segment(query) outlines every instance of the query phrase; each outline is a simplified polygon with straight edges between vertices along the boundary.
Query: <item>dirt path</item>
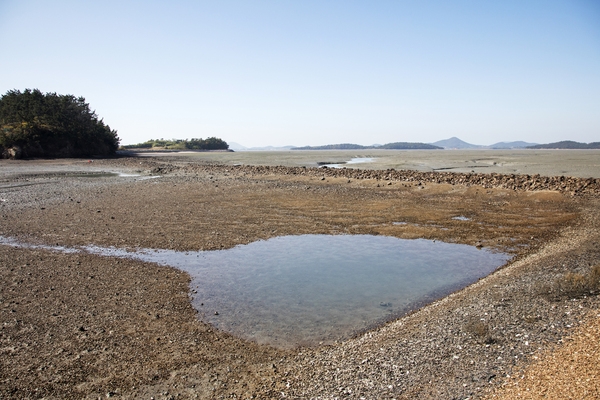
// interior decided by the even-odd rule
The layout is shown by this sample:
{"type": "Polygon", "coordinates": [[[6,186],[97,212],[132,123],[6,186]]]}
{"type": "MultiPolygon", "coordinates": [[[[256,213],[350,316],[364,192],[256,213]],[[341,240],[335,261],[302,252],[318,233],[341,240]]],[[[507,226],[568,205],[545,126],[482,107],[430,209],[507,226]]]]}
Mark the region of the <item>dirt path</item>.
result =
{"type": "Polygon", "coordinates": [[[600,308],[597,297],[550,300],[543,293],[545,285],[569,271],[584,272],[600,261],[596,198],[574,197],[547,190],[528,191],[445,183],[292,174],[277,169],[269,171],[213,165],[181,165],[153,159],[120,159],[84,163],[77,160],[0,165],[0,235],[25,241],[64,246],[92,244],[125,248],[145,247],[183,250],[218,249],[287,234],[316,233],[334,234],[347,233],[380,234],[406,238],[420,237],[483,246],[511,252],[517,259],[512,265],[470,287],[409,316],[360,337],[333,346],[285,351],[249,343],[215,330],[197,320],[188,298],[187,275],[176,270],[129,260],[0,246],[2,283],[0,293],[0,396],[8,398],[74,398],[108,396],[131,398],[282,398],[458,398],[483,396],[516,368],[521,368],[552,347],[600,308]],[[127,172],[138,177],[109,175],[104,172],[127,172]]]}

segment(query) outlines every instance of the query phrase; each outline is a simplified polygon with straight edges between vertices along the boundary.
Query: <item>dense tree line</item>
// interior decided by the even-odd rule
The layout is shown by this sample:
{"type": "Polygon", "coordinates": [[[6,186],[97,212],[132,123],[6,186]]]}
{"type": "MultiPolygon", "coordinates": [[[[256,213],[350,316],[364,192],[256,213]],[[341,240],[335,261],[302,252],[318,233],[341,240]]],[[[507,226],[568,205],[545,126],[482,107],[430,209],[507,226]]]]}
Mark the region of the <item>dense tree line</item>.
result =
{"type": "Polygon", "coordinates": [[[106,156],[114,154],[119,147],[119,139],[115,130],[111,130],[90,108],[83,97],[76,97],[72,95],[59,95],[55,93],[43,93],[37,89],[27,89],[22,92],[15,90],[9,91],[0,98],[0,152],[4,158],[106,156]]]}
{"type": "Polygon", "coordinates": [[[142,143],[123,146],[124,149],[155,149],[178,150],[228,150],[229,146],[226,142],[221,139],[214,137],[210,137],[206,139],[198,138],[188,139],[173,139],[169,140],[161,139],[152,139],[142,143]]]}

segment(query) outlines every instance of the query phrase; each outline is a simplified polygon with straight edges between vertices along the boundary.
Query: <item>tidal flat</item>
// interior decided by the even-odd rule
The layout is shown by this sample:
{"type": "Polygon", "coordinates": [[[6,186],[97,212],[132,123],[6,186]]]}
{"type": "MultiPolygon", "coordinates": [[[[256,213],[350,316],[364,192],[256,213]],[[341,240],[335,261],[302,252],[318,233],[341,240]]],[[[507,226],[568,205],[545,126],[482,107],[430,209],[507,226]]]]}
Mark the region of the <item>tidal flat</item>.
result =
{"type": "MultiPolygon", "coordinates": [[[[600,262],[599,202],[597,181],[572,180],[555,190],[537,186],[494,185],[488,174],[481,184],[431,181],[427,175],[353,175],[316,168],[319,162],[339,163],[358,157],[374,159],[373,165],[362,163],[351,166],[363,170],[405,169],[435,174],[494,173],[551,176],[566,174],[581,178],[600,178],[598,152],[543,152],[514,157],[512,151],[437,152],[398,152],[392,161],[371,153],[340,152],[196,153],[127,157],[109,160],[60,160],[0,161],[0,235],[23,241],[55,246],[112,246],[124,249],[150,248],[183,251],[214,250],[281,236],[307,234],[385,235],[405,239],[425,239],[476,246],[511,254],[513,262],[464,289],[400,318],[344,341],[326,345],[283,350],[234,337],[200,320],[190,301],[189,275],[181,271],[147,262],[88,254],[0,246],[1,295],[0,395],[7,398],[95,398],[100,397],[151,398],[477,398],[502,395],[502,388],[512,384],[510,378],[560,347],[576,331],[597,323],[600,303],[595,293],[574,296],[551,293],[553,283],[570,273],[583,275],[600,262]],[[468,161],[490,159],[477,171],[468,161]],[[513,173],[493,168],[506,168],[512,162],[513,173]]],[[[596,379],[589,381],[587,390],[597,390],[596,379]]]]}
{"type": "Polygon", "coordinates": [[[422,172],[445,171],[461,173],[491,173],[529,175],[539,174],[543,176],[564,176],[584,178],[600,178],[600,150],[544,150],[522,149],[498,150],[380,150],[372,149],[368,150],[301,151],[297,150],[281,151],[256,151],[224,152],[138,153],[143,156],[165,156],[172,160],[182,160],[219,163],[229,165],[262,165],[295,167],[299,166],[314,167],[325,164],[348,163],[347,168],[413,170],[422,172]],[[351,163],[351,159],[359,159],[361,163],[351,163]]]}

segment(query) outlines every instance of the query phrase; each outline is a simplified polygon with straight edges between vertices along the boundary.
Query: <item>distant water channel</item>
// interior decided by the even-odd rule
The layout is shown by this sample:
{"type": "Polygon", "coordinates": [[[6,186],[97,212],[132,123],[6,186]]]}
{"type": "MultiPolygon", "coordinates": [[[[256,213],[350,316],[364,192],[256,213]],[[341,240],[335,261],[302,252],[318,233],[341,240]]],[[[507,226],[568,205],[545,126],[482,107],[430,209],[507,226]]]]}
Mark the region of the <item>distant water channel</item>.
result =
{"type": "Polygon", "coordinates": [[[374,161],[374,158],[368,158],[361,157],[357,158],[353,158],[350,160],[346,162],[340,163],[326,164],[322,164],[321,167],[336,168],[343,168],[349,165],[356,164],[369,163],[374,161]]]}
{"type": "MultiPolygon", "coordinates": [[[[188,272],[191,276],[192,302],[201,319],[223,330],[246,339],[279,347],[289,347],[327,343],[343,339],[394,318],[463,287],[489,274],[510,259],[508,255],[464,245],[425,240],[406,240],[383,236],[361,235],[301,235],[279,237],[236,247],[226,250],[191,252],[143,249],[133,252],[113,248],[85,247],[85,251],[107,256],[127,257],[172,266],[188,272]]],[[[0,243],[10,244],[5,238],[0,243]]],[[[62,251],[70,249],[51,248],[62,251]]]]}

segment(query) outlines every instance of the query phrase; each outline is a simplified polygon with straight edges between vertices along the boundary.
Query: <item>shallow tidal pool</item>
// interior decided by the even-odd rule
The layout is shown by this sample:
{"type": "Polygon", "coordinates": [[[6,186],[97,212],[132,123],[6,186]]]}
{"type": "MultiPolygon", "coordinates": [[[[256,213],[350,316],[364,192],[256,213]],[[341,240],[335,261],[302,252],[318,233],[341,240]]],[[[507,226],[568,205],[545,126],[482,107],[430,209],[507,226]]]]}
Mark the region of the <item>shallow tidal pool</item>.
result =
{"type": "Polygon", "coordinates": [[[395,318],[468,285],[487,275],[508,261],[509,255],[469,246],[421,239],[409,240],[384,236],[362,235],[299,235],[278,237],[224,250],[189,252],[167,250],[139,249],[135,251],[93,246],[73,248],[24,244],[13,239],[0,236],[0,244],[65,252],[85,251],[103,256],[124,257],[175,267],[190,274],[192,304],[198,311],[200,319],[236,336],[281,348],[310,346],[342,340],[395,318]]]}
{"type": "Polygon", "coordinates": [[[94,247],[87,247],[88,251],[99,254],[133,258],[173,266],[191,274],[192,302],[202,320],[232,334],[250,340],[283,348],[301,346],[309,346],[341,340],[394,318],[463,287],[489,274],[510,259],[508,255],[470,246],[425,240],[407,240],[383,236],[361,235],[301,235],[280,237],[239,246],[226,250],[191,252],[143,249],[135,252],[94,247]]]}

